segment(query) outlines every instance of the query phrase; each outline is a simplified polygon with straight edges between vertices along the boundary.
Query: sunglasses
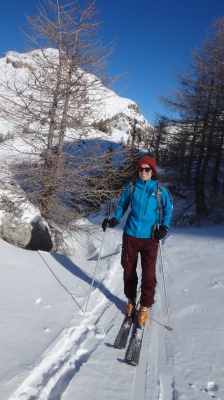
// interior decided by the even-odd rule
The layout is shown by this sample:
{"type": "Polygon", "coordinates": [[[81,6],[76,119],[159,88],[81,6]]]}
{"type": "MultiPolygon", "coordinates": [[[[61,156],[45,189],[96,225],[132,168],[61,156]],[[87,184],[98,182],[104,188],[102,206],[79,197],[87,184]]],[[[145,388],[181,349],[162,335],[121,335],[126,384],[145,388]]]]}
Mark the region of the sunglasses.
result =
{"type": "Polygon", "coordinates": [[[138,172],[142,172],[145,171],[147,173],[151,171],[153,169],[150,167],[145,167],[147,168],[141,167],[139,167],[138,170],[138,172]]]}

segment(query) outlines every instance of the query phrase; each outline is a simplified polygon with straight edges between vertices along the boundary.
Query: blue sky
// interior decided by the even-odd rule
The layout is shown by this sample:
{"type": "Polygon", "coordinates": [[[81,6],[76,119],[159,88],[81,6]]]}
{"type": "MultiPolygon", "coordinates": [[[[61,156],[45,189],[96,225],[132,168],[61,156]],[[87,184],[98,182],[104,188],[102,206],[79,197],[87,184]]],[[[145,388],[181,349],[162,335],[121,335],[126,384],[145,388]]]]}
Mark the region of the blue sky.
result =
{"type": "MultiPolygon", "coordinates": [[[[106,43],[115,38],[116,44],[115,52],[111,59],[110,72],[115,75],[128,72],[128,79],[121,82],[117,85],[116,91],[119,92],[121,88],[128,87],[121,95],[137,102],[143,115],[153,124],[157,112],[163,113],[163,107],[157,97],[157,93],[168,94],[170,88],[175,87],[175,81],[171,74],[171,70],[177,70],[179,66],[189,66],[191,59],[191,52],[201,45],[202,41],[206,39],[206,31],[210,29],[213,18],[224,16],[224,0],[96,0],[96,7],[101,11],[100,18],[104,24],[102,32],[103,39],[106,43]]],[[[42,1],[33,0],[2,0],[0,18],[0,57],[5,51],[14,50],[24,52],[23,43],[18,27],[26,25],[25,13],[30,14],[35,11],[35,6],[42,1]]]]}

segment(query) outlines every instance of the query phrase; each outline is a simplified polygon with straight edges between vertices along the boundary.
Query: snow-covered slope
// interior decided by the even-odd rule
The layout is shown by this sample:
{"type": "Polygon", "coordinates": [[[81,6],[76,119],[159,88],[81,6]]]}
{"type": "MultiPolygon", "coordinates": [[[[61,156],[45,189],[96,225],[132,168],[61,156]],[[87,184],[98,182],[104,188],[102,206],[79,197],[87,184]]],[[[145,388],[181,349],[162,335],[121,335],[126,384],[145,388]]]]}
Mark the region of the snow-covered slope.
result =
{"type": "Polygon", "coordinates": [[[1,258],[0,286],[2,300],[0,310],[1,329],[0,334],[1,361],[0,370],[0,384],[1,400],[72,400],[81,398],[87,400],[128,400],[132,399],[147,400],[195,400],[224,399],[223,376],[224,372],[223,355],[224,346],[223,342],[224,320],[223,297],[224,280],[223,275],[223,248],[224,234],[223,226],[206,228],[172,229],[169,235],[162,245],[162,257],[168,308],[167,314],[163,276],[161,272],[161,257],[158,258],[157,273],[158,283],[155,302],[145,332],[139,367],[135,368],[124,363],[125,351],[113,349],[113,343],[122,320],[125,307],[120,259],[122,226],[107,230],[104,237],[100,225],[103,215],[93,217],[91,223],[99,226],[98,237],[81,238],[73,243],[76,251],[70,258],[63,255],[40,252],[31,252],[16,248],[0,240],[1,258]],[[94,285],[85,317],[83,315],[102,241],[102,250],[97,267],[94,285]],[[168,324],[168,315],[170,324],[173,328],[172,332],[166,331],[155,320],[162,324],[168,324]]]}
{"type": "MultiPolygon", "coordinates": [[[[172,229],[162,245],[162,258],[158,256],[157,275],[158,283],[155,303],[146,327],[139,366],[135,368],[124,364],[125,351],[113,349],[113,344],[124,315],[126,299],[123,294],[122,269],[120,263],[123,219],[122,224],[113,229],[107,229],[104,236],[101,227],[103,217],[102,213],[79,223],[99,227],[94,236],[74,238],[70,243],[73,250],[70,257],[57,253],[32,252],[16,248],[0,240],[1,261],[0,278],[1,303],[0,310],[0,347],[1,351],[0,372],[0,400],[102,400],[106,399],[117,400],[195,400],[224,399],[223,331],[224,327],[223,291],[224,285],[223,254],[224,230],[222,226],[204,228],[172,229]],[[87,310],[86,304],[96,265],[96,275],[87,310]],[[165,331],[162,326],[170,324],[173,328],[173,332],[165,331]]],[[[146,123],[134,102],[108,93],[103,113],[106,124],[105,140],[117,141],[130,134],[129,129],[137,130],[146,123]]],[[[31,54],[8,53],[0,62],[0,70],[12,74],[27,73],[26,63],[31,54]],[[17,63],[18,57],[24,59],[22,64],[17,63]]],[[[4,162],[18,145],[18,139],[1,144],[0,157],[4,162]]],[[[13,128],[1,120],[0,133],[5,134],[13,128]]],[[[32,220],[34,211],[26,207],[27,219],[32,220]]],[[[138,266],[139,279],[142,274],[138,266]]],[[[93,128],[91,135],[97,134],[93,128]]]]}
{"type": "MultiPolygon", "coordinates": [[[[92,120],[94,126],[100,122],[99,129],[103,121],[106,121],[104,127],[111,135],[114,128],[130,135],[133,131],[133,130],[141,132],[143,135],[153,128],[151,126],[141,113],[137,104],[132,100],[119,96],[114,92],[104,86],[92,74],[86,74],[84,79],[89,81],[88,87],[89,95],[93,102],[93,107],[88,119],[92,120]],[[95,102],[97,104],[95,108],[94,107],[95,102]],[[91,82],[95,82],[92,86],[91,82]]],[[[8,80],[12,81],[15,80],[16,84],[19,88],[24,89],[23,84],[26,88],[27,78],[33,68],[39,68],[40,60],[42,56],[40,50],[36,50],[31,52],[25,53],[9,52],[5,53],[4,57],[0,59],[0,87],[2,91],[2,84],[8,80]]],[[[0,134],[5,135],[14,131],[13,126],[9,126],[8,122],[6,123],[4,119],[0,119],[0,134]]],[[[58,62],[58,54],[57,50],[51,49],[45,49],[45,56],[56,63],[58,62]]],[[[7,97],[7,90],[5,87],[4,92],[7,97]]],[[[32,88],[31,95],[33,95],[33,86],[32,88]]],[[[37,91],[38,98],[40,95],[37,91]]]]}

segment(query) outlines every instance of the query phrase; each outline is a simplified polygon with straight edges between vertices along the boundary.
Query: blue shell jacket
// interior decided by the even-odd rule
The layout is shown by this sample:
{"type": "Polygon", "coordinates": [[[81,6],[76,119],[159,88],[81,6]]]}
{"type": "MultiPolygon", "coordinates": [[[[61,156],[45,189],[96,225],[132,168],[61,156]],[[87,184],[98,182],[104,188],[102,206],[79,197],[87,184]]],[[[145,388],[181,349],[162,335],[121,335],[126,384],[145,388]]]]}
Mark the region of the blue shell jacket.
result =
{"type": "MultiPolygon", "coordinates": [[[[160,225],[164,225],[169,229],[171,219],[173,206],[172,205],[172,200],[169,191],[164,187],[162,186],[161,203],[162,218],[160,222],[160,213],[156,196],[157,188],[159,181],[148,180],[144,181],[138,178],[135,182],[131,204],[131,209],[124,227],[124,232],[137,238],[151,238],[152,236],[153,229],[156,223],[160,223],[160,225]]],[[[120,218],[124,215],[130,204],[130,184],[128,184],[120,198],[114,216],[120,223],[120,218]]]]}

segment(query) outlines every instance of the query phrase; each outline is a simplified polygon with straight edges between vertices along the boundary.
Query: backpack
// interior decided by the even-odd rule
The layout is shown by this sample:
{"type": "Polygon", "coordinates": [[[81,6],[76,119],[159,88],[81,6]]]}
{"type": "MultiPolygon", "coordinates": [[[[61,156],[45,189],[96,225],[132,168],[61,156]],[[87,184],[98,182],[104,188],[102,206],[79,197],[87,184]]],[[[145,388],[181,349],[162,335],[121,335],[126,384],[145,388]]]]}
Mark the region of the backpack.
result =
{"type": "MultiPolygon", "coordinates": [[[[160,212],[161,207],[161,203],[162,187],[161,185],[158,181],[156,193],[156,197],[158,204],[158,208],[160,212]]],[[[131,203],[133,196],[134,189],[135,183],[135,181],[131,181],[129,184],[130,188],[130,203],[131,203]]]]}

